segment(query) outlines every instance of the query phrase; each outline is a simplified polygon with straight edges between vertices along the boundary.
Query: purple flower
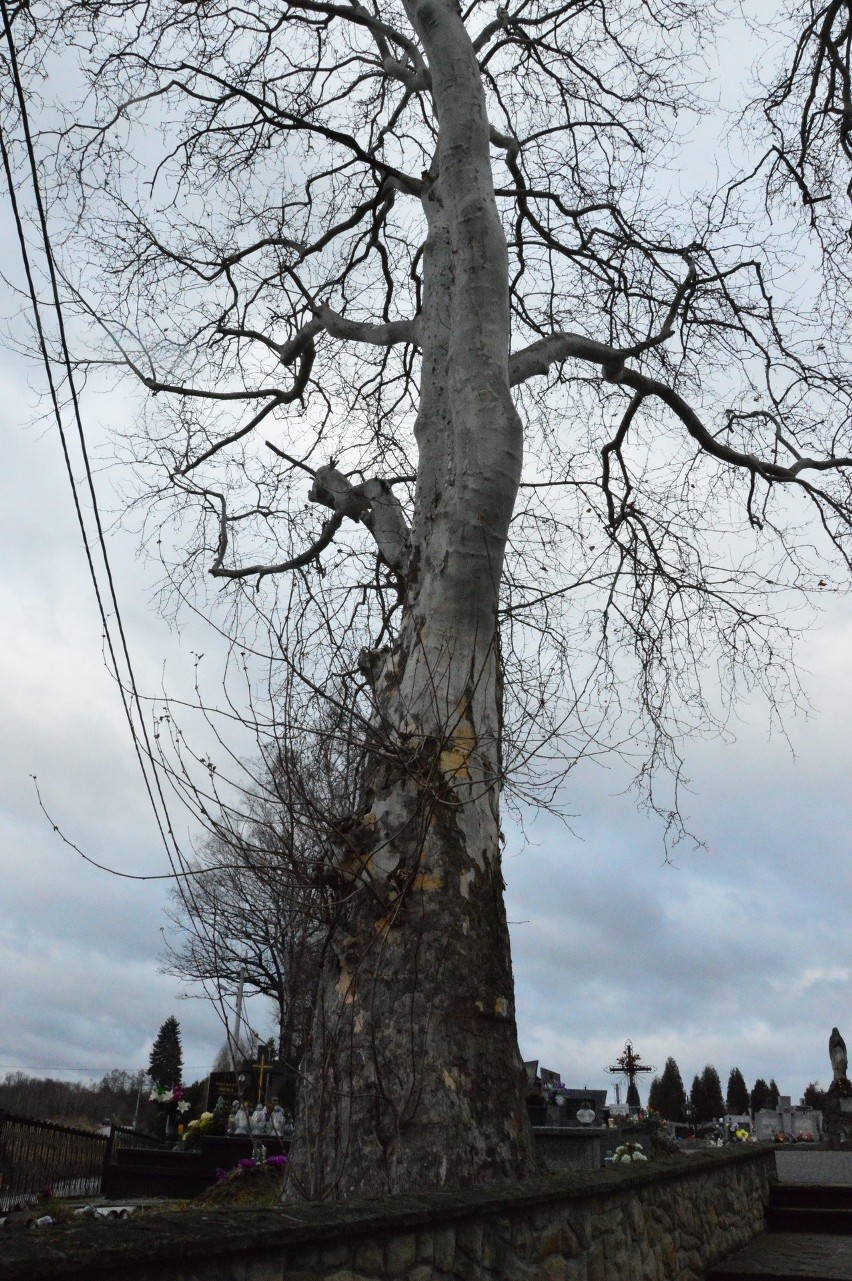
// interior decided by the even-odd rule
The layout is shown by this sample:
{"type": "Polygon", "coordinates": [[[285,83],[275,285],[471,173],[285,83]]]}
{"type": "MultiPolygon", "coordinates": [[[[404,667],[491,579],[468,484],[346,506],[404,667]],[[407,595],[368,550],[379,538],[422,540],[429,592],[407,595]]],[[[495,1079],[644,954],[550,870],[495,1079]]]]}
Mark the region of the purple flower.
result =
{"type": "Polygon", "coordinates": [[[238,1168],[245,1170],[251,1169],[256,1167],[259,1163],[253,1158],[244,1158],[239,1161],[238,1168]]]}
{"type": "Polygon", "coordinates": [[[283,1154],[268,1157],[266,1161],[266,1165],[276,1167],[284,1167],[289,1163],[288,1156],[283,1154]]]}

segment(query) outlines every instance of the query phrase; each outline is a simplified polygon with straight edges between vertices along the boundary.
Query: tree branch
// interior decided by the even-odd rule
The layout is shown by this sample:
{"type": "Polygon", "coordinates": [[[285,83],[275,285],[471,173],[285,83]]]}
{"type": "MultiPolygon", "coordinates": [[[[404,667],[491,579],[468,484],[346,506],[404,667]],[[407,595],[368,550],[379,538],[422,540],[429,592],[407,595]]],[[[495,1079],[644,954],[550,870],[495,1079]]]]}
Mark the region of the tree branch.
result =
{"type": "Polygon", "coordinates": [[[318,310],[317,320],[329,335],[339,339],[386,347],[403,343],[418,343],[419,317],[378,324],[350,320],[326,306],[322,305],[318,310]]]}
{"type": "MultiPolygon", "coordinates": [[[[704,451],[722,461],[747,470],[769,482],[798,483],[815,495],[825,499],[840,514],[836,503],[822,491],[816,491],[800,473],[808,471],[840,470],[852,467],[852,456],[829,456],[822,459],[797,456],[793,464],[785,466],[736,449],[724,443],[711,433],[688,403],[672,388],[660,381],[624,365],[624,351],[576,334],[563,333],[552,335],[515,354],[510,361],[510,384],[515,386],[533,376],[546,374],[552,366],[572,357],[599,364],[606,381],[630,388],[641,398],[652,396],[662,401],[674,412],[704,451]]],[[[628,410],[629,420],[634,414],[628,410]]]]}
{"type": "Polygon", "coordinates": [[[211,576],[232,579],[240,579],[257,575],[258,582],[265,576],[294,570],[303,567],[319,557],[320,553],[330,544],[343,521],[342,514],[335,513],[325,521],[318,537],[305,552],[286,561],[271,565],[258,564],[236,569],[226,568],[223,563],[228,549],[228,520],[225,497],[219,492],[204,490],[206,498],[217,500],[220,508],[220,529],[216,554],[208,572],[211,576]]]}
{"type": "Polygon", "coordinates": [[[399,574],[404,573],[407,567],[409,552],[409,528],[400,503],[386,482],[375,478],[353,487],[347,478],[331,464],[316,469],[314,483],[308,495],[310,500],[332,508],[340,517],[346,516],[354,521],[363,523],[373,536],[382,555],[390,567],[399,574]]]}

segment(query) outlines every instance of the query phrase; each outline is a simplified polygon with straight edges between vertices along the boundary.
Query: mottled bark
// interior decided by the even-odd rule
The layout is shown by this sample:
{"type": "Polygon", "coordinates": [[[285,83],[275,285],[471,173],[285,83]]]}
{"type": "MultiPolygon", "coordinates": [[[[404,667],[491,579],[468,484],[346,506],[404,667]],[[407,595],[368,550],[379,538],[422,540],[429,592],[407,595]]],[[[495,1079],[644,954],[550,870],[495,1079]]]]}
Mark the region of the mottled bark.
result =
{"type": "Polygon", "coordinates": [[[494,198],[484,97],[470,40],[452,3],[441,1],[408,8],[429,60],[441,135],[422,198],[428,224],[420,333],[422,360],[418,482],[399,645],[374,666],[375,718],[362,812],[352,818],[336,872],[340,915],[326,960],[293,1164],[294,1185],[311,1195],[380,1194],[522,1175],[534,1166],[516,1030],[509,940],[503,901],[499,823],[501,691],[497,634],[497,596],[508,529],[521,468],[521,427],[508,390],[509,308],[506,246],[494,198]]]}

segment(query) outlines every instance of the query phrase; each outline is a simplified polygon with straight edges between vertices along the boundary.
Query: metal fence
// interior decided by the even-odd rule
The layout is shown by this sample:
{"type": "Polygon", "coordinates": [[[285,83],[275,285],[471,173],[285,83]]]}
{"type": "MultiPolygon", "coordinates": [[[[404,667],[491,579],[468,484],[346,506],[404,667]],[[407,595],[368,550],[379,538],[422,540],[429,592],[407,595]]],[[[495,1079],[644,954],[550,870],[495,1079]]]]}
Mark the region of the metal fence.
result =
{"type": "Polygon", "coordinates": [[[123,1126],[111,1125],[108,1147],[105,1157],[105,1162],[109,1163],[114,1161],[116,1152],[121,1149],[139,1149],[143,1150],[168,1149],[172,1147],[172,1143],[163,1138],[155,1136],[123,1126]]]}
{"type": "Polygon", "coordinates": [[[0,1211],[6,1212],[18,1205],[25,1205],[44,1195],[67,1196],[96,1194],[100,1189],[103,1166],[109,1142],[108,1136],[31,1118],[22,1118],[0,1110],[0,1211]]]}
{"type": "Polygon", "coordinates": [[[32,1118],[19,1117],[0,1109],[0,1212],[30,1204],[42,1196],[91,1196],[100,1192],[104,1165],[113,1160],[116,1152],[123,1148],[159,1148],[167,1146],[164,1140],[121,1126],[111,1126],[109,1134],[101,1134],[32,1118]]]}

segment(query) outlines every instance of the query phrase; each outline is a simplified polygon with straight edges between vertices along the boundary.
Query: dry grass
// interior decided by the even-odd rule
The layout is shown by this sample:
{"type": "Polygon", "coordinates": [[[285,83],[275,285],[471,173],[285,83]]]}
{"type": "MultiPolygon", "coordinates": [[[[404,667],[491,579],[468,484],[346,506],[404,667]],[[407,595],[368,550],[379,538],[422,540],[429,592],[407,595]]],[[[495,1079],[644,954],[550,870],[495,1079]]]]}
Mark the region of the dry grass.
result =
{"type": "Polygon", "coordinates": [[[275,1208],[280,1205],[286,1176],[277,1167],[259,1166],[248,1170],[237,1168],[212,1187],[201,1193],[189,1203],[192,1207],[207,1206],[249,1208],[275,1208]]]}

